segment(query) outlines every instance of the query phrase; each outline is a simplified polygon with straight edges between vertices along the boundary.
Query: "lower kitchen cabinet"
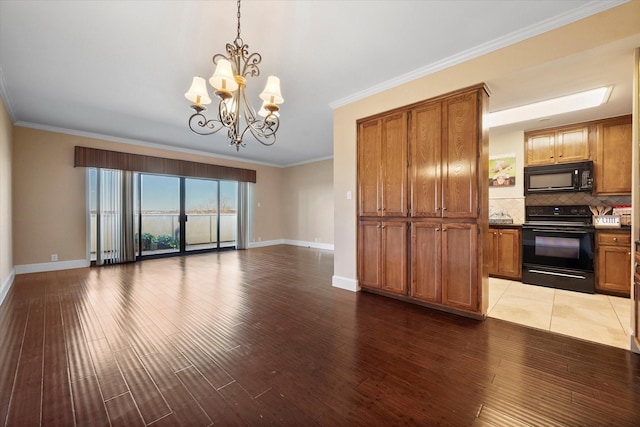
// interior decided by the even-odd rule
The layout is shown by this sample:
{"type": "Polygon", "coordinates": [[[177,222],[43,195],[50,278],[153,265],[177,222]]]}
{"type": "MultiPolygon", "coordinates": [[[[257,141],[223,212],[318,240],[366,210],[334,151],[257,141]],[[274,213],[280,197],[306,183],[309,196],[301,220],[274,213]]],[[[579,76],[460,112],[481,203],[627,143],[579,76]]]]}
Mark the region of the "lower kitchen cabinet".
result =
{"type": "Polygon", "coordinates": [[[478,231],[477,224],[443,224],[442,237],[442,303],[447,306],[469,311],[479,311],[478,303],[479,299],[477,283],[478,283],[478,247],[477,243],[478,231]]]}
{"type": "Polygon", "coordinates": [[[615,232],[611,231],[597,231],[596,234],[596,290],[606,293],[610,293],[622,296],[629,297],[631,288],[631,236],[630,231],[615,232]]]}
{"type": "Polygon", "coordinates": [[[467,311],[478,311],[478,286],[477,238],[478,228],[476,224],[468,223],[444,223],[435,221],[413,223],[411,241],[412,246],[411,257],[412,276],[411,287],[411,296],[417,299],[467,311]]]}
{"type": "Polygon", "coordinates": [[[358,262],[360,285],[366,287],[379,289],[401,295],[407,295],[407,259],[408,255],[407,228],[407,222],[397,221],[365,221],[360,221],[359,240],[359,253],[358,262]]]}
{"type": "Polygon", "coordinates": [[[512,228],[490,227],[488,236],[489,275],[502,278],[520,280],[522,275],[522,256],[521,252],[522,246],[522,237],[520,228],[512,228]]]}

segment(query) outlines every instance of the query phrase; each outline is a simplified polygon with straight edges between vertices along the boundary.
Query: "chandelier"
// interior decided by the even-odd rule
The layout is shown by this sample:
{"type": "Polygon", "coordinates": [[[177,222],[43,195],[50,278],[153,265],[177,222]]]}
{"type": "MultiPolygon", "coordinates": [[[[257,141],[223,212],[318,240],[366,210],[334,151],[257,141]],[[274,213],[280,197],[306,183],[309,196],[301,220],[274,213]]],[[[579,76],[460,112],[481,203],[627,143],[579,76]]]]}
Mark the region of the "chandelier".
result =
{"type": "Polygon", "coordinates": [[[208,82],[215,88],[215,94],[219,99],[217,117],[208,120],[204,113],[207,109],[206,105],[211,103],[205,79],[201,77],[194,77],[191,86],[185,96],[192,103],[191,108],[195,111],[188,120],[190,130],[200,135],[211,135],[224,128],[227,132],[228,143],[239,151],[240,147],[245,145],[243,138],[247,132],[251,133],[257,141],[267,146],[274,145],[276,138],[276,133],[279,127],[279,105],[284,101],[281,95],[279,77],[269,76],[265,88],[259,96],[263,102],[258,114],[247,100],[245,92],[247,77],[255,77],[260,75],[259,65],[262,59],[259,53],[250,54],[240,35],[240,0],[237,0],[237,36],[233,43],[226,43],[226,55],[216,54],[212,59],[217,68],[208,82]]]}

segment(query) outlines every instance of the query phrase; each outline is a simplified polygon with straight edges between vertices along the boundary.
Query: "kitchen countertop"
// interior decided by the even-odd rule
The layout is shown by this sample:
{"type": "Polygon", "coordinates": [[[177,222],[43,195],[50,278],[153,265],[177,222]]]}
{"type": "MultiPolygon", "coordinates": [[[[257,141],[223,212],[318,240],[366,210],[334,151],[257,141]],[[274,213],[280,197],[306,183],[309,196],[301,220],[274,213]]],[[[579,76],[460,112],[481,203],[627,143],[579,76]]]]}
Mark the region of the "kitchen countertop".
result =
{"type": "Polygon", "coordinates": [[[489,228],[493,228],[512,229],[520,229],[522,226],[522,224],[495,224],[489,223],[489,228]]]}

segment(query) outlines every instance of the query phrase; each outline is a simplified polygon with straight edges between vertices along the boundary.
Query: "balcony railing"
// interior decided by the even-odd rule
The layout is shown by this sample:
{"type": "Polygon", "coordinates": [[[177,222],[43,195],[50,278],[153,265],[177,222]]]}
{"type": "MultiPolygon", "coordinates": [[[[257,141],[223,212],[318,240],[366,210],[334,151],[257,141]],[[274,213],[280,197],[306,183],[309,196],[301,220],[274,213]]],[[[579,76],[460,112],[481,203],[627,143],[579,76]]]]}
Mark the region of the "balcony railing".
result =
{"type": "MultiPolygon", "coordinates": [[[[164,252],[171,252],[179,250],[180,233],[179,214],[145,213],[142,217],[142,250],[142,255],[164,252]]],[[[186,233],[186,250],[216,248],[218,243],[217,214],[199,214],[187,214],[186,233]]],[[[220,247],[232,247],[236,245],[237,220],[236,213],[220,213],[220,247]]],[[[97,229],[96,214],[90,214],[91,225],[91,257],[95,259],[96,247],[96,235],[97,229]]],[[[112,222],[104,221],[107,226],[112,222]]],[[[109,230],[104,234],[109,235],[109,230]]]]}

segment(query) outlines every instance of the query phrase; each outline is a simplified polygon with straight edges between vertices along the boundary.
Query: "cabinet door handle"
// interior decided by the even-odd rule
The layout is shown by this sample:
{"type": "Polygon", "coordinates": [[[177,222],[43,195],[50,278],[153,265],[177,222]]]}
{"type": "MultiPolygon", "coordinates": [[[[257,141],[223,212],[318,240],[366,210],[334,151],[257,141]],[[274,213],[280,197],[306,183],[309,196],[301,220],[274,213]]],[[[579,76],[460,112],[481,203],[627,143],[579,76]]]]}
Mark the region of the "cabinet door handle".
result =
{"type": "Polygon", "coordinates": [[[435,232],[441,231],[439,230],[441,229],[437,227],[433,230],[435,230],[435,232]]]}
{"type": "Polygon", "coordinates": [[[503,233],[499,233],[500,236],[504,234],[503,233]]]}
{"type": "Polygon", "coordinates": [[[615,238],[614,236],[613,241],[617,241],[618,240],[616,236],[615,238]]]}
{"type": "Polygon", "coordinates": [[[443,212],[444,211],[448,209],[445,207],[442,208],[443,212]]]}
{"type": "Polygon", "coordinates": [[[448,230],[445,228],[443,228],[442,231],[445,232],[448,230]]]}

